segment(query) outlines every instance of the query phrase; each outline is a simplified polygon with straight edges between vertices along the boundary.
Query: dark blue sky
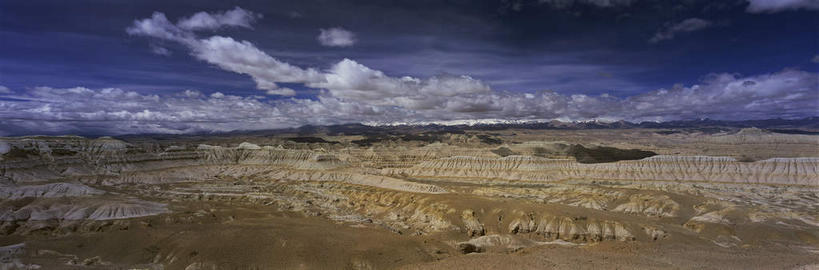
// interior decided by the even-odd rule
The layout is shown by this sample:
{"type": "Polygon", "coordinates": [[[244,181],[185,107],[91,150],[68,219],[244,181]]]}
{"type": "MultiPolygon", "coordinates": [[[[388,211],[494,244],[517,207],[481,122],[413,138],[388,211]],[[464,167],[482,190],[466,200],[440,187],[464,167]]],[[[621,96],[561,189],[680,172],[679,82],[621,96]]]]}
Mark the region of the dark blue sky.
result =
{"type": "Polygon", "coordinates": [[[151,53],[147,40],[130,37],[124,31],[135,19],[149,16],[154,11],[164,12],[170,18],[187,16],[195,12],[226,10],[238,6],[264,15],[253,31],[235,30],[234,36],[252,41],[269,54],[293,64],[325,68],[345,57],[395,76],[408,75],[426,77],[443,73],[466,74],[485,81],[497,89],[516,91],[550,89],[564,93],[609,93],[620,96],[633,94],[679,83],[692,84],[708,73],[730,72],[748,75],[773,72],[788,67],[811,69],[811,58],[817,54],[817,13],[805,10],[762,14],[747,14],[743,0],[716,8],[711,1],[694,1],[690,4],[646,1],[623,7],[602,8],[592,5],[577,5],[567,8],[524,2],[518,11],[502,1],[307,1],[90,1],[5,1],[0,4],[0,83],[12,89],[43,85],[58,87],[125,87],[146,92],[192,88],[205,90],[253,93],[253,83],[240,75],[214,69],[188,56],[185,51],[173,50],[169,57],[151,53]],[[712,21],[715,25],[699,31],[679,34],[674,39],[657,43],[647,41],[666,24],[694,17],[712,21]],[[328,49],[314,42],[319,29],[340,26],[356,33],[359,40],[355,47],[328,49]],[[572,67],[561,77],[561,67],[572,67]],[[294,12],[302,16],[292,18],[294,12]]]}
{"type": "Polygon", "coordinates": [[[39,86],[61,89],[79,87],[93,89],[118,88],[144,95],[170,95],[188,89],[196,90],[206,95],[217,92],[237,96],[262,95],[266,101],[287,98],[316,100],[323,88],[278,80],[277,86],[295,89],[296,97],[264,95],[250,76],[222,68],[193,56],[194,52],[184,44],[143,35],[130,35],[125,31],[137,20],[151,17],[153,12],[162,12],[172,23],[198,12],[216,13],[238,7],[262,16],[254,21],[251,27],[231,27],[196,31],[199,38],[216,35],[247,41],[271,57],[298,67],[327,71],[345,58],[393,77],[410,76],[418,78],[467,75],[486,84],[495,92],[535,92],[548,89],[565,96],[607,94],[619,98],[636,96],[659,89],[700,84],[715,74],[734,74],[738,77],[757,76],[788,70],[816,73],[819,48],[819,23],[815,3],[808,0],[794,6],[773,5],[754,10],[747,1],[640,1],[636,0],[446,1],[140,1],[35,1],[0,1],[0,83],[18,97],[39,86]],[[328,47],[317,41],[320,29],[341,28],[354,34],[355,42],[352,46],[328,47]],[[165,56],[152,51],[160,47],[168,52],[165,56]]]}

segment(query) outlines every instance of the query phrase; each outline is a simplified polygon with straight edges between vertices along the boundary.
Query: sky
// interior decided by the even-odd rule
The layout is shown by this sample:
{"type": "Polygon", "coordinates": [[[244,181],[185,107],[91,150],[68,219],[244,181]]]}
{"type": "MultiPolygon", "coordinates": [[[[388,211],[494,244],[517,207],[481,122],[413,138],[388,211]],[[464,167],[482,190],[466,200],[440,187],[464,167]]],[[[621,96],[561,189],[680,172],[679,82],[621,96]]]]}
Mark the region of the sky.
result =
{"type": "Polygon", "coordinates": [[[0,136],[39,134],[85,134],[182,133],[289,128],[303,125],[417,123],[463,120],[662,121],[703,119],[742,120],[819,116],[819,0],[784,0],[678,1],[642,0],[348,1],[307,0],[297,1],[31,1],[0,1],[0,136]]]}

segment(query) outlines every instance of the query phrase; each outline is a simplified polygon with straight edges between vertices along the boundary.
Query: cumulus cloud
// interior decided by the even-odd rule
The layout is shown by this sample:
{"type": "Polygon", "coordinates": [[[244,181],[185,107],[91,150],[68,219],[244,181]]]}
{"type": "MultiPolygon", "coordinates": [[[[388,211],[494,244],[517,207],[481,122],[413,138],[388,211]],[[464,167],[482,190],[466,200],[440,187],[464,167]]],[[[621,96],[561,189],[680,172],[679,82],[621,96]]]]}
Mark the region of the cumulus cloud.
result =
{"type": "Polygon", "coordinates": [[[149,18],[134,21],[132,25],[126,29],[127,34],[145,36],[179,43],[188,47],[195,57],[228,71],[248,75],[256,82],[257,88],[273,95],[294,95],[292,89],[279,89],[277,82],[288,82],[303,83],[321,80],[321,74],[314,69],[302,69],[280,61],[263,52],[249,41],[237,41],[230,37],[216,36],[201,39],[196,36],[194,30],[216,29],[227,26],[238,26],[249,28],[254,19],[261,16],[238,7],[230,11],[212,14],[204,12],[200,12],[191,17],[182,19],[178,24],[171,23],[163,13],[156,12],[149,18]]]}
{"type": "Polygon", "coordinates": [[[242,97],[217,93],[207,96],[193,90],[186,90],[177,94],[159,96],[139,93],[116,88],[92,89],[82,87],[68,88],[34,87],[19,96],[13,97],[26,102],[0,101],[0,125],[8,128],[8,132],[54,133],[97,132],[104,134],[115,134],[145,132],[174,133],[205,131],[223,131],[239,129],[255,129],[287,126],[288,120],[284,119],[276,107],[258,97],[242,97]]]}
{"type": "Polygon", "coordinates": [[[257,14],[243,9],[239,7],[235,7],[233,10],[215,13],[199,12],[188,18],[181,19],[177,24],[180,28],[188,30],[211,30],[223,27],[237,27],[252,28],[251,24],[257,19],[264,17],[260,14],[257,14]]]}
{"type": "Polygon", "coordinates": [[[815,55],[814,56],[811,60],[812,63],[819,63],[819,54],[815,55]]]}
{"type": "Polygon", "coordinates": [[[819,10],[819,0],[748,0],[748,5],[745,11],[752,13],[772,13],[790,10],[796,10],[800,9],[811,10],[819,10]]]}
{"type": "MultiPolygon", "coordinates": [[[[173,133],[279,128],[311,124],[336,124],[354,122],[421,122],[475,119],[532,119],[662,121],[703,118],[738,120],[816,116],[819,99],[817,91],[818,73],[795,70],[752,76],[742,76],[735,74],[712,74],[696,85],[686,86],[679,85],[631,97],[621,98],[605,95],[565,95],[549,91],[523,93],[498,91],[478,79],[464,75],[442,75],[426,78],[391,76],[350,59],[344,59],[323,70],[295,66],[272,57],[252,43],[222,36],[198,37],[192,28],[172,23],[161,13],[155,13],[149,18],[137,20],[127,30],[129,34],[176,42],[188,48],[194,57],[227,71],[249,75],[256,83],[258,88],[272,95],[294,96],[296,91],[278,86],[277,83],[297,83],[321,91],[315,98],[291,98],[272,100],[257,96],[242,97],[218,92],[207,95],[191,89],[164,95],[151,95],[115,88],[93,89],[80,87],[70,88],[35,87],[0,103],[0,129],[7,134],[39,132],[53,133],[96,132],[107,134],[150,132],[173,133]]],[[[668,27],[671,32],[691,31],[702,23],[668,27]]]]}
{"type": "Polygon", "coordinates": [[[819,112],[819,94],[816,90],[819,85],[819,74],[795,70],[785,70],[777,73],[746,77],[741,77],[735,74],[713,74],[709,76],[700,84],[688,87],[676,86],[669,89],[662,89],[627,99],[626,105],[640,112],[633,114],[624,114],[624,118],[630,118],[689,119],[699,117],[707,117],[723,119],[759,119],[780,117],[787,118],[810,116],[816,116],[819,112]]]}
{"type": "Polygon", "coordinates": [[[135,20],[132,25],[126,29],[126,32],[131,35],[135,35],[148,36],[166,40],[175,41],[186,44],[190,42],[195,41],[193,32],[187,31],[182,29],[168,20],[164,13],[158,12],[154,12],[151,17],[139,20],[135,20]]]}
{"type": "Polygon", "coordinates": [[[264,90],[278,90],[277,82],[302,83],[318,81],[322,80],[322,75],[314,69],[303,69],[278,60],[265,53],[248,41],[237,41],[230,37],[214,36],[209,38],[198,40],[190,46],[195,56],[199,59],[215,65],[225,70],[251,76],[256,83],[258,88],[264,90]]]}
{"type": "MultiPolygon", "coordinates": [[[[757,77],[740,78],[729,74],[713,75],[701,85],[663,89],[634,97],[620,99],[605,95],[599,96],[575,95],[568,96],[547,92],[521,94],[495,91],[488,85],[469,76],[447,75],[424,78],[390,76],[350,59],[344,59],[322,71],[294,66],[270,56],[248,41],[237,41],[230,37],[216,36],[197,38],[194,33],[171,23],[160,13],[154,13],[151,18],[135,21],[129,32],[161,39],[177,41],[189,47],[195,57],[226,70],[251,76],[259,89],[267,90],[268,94],[291,96],[296,93],[291,89],[277,87],[278,82],[297,83],[324,90],[316,100],[294,100],[275,104],[279,111],[294,111],[328,123],[348,121],[395,121],[419,119],[513,118],[618,119],[654,119],[673,120],[677,117],[723,116],[731,111],[714,111],[718,109],[750,113],[736,108],[746,108],[760,114],[753,117],[795,115],[814,115],[814,107],[785,98],[815,96],[816,74],[798,71],[788,71],[757,77]],[[789,103],[798,105],[786,108],[789,103]],[[760,95],[764,92],[776,94],[760,95]]],[[[671,39],[676,33],[696,31],[712,25],[707,20],[691,18],[669,26],[658,34],[657,40],[671,39]]],[[[625,2],[604,2],[594,2],[601,6],[628,4],[625,2]]],[[[210,95],[215,99],[224,98],[222,93],[210,95]]]]}
{"type": "Polygon", "coordinates": [[[692,32],[704,29],[711,26],[713,24],[710,21],[698,18],[690,18],[682,21],[678,23],[670,25],[655,34],[648,42],[655,43],[666,40],[670,40],[674,38],[677,33],[686,32],[692,32]]]}
{"type": "MultiPolygon", "coordinates": [[[[424,79],[409,77],[391,77],[378,70],[374,70],[350,59],[343,59],[324,72],[311,68],[302,68],[279,60],[262,51],[252,43],[218,35],[205,38],[200,38],[192,31],[180,24],[173,24],[161,13],[154,13],[151,18],[136,20],[132,26],[126,29],[129,34],[138,35],[178,42],[188,47],[194,57],[228,71],[248,75],[254,80],[258,89],[264,90],[270,95],[293,96],[297,93],[293,89],[279,87],[277,83],[299,83],[311,88],[326,89],[331,96],[376,105],[404,106],[410,108],[430,108],[444,106],[445,99],[454,95],[484,93],[492,91],[488,85],[472,77],[447,75],[424,79]]],[[[323,29],[319,39],[327,45],[335,46],[352,45],[354,38],[353,34],[341,28],[333,28],[328,30],[323,29]]],[[[200,12],[192,17],[219,17],[200,12]]],[[[181,22],[189,20],[184,18],[181,22]]]]}
{"type": "MultiPolygon", "coordinates": [[[[91,89],[82,87],[66,88],[36,87],[12,98],[19,101],[0,100],[0,131],[10,134],[95,132],[105,134],[115,134],[149,132],[174,133],[282,128],[310,124],[335,124],[355,122],[385,123],[402,122],[427,122],[472,119],[527,119],[665,121],[704,118],[738,120],[818,116],[819,94],[816,90],[819,74],[796,70],[784,70],[776,73],[751,76],[740,76],[736,74],[711,74],[698,84],[687,86],[677,85],[626,98],[619,98],[607,95],[565,95],[549,91],[530,93],[492,91],[479,87],[467,78],[457,76],[412,82],[401,80],[381,83],[405,85],[411,92],[364,98],[356,96],[346,97],[326,91],[314,99],[288,99],[270,100],[257,96],[242,97],[217,92],[207,96],[196,90],[186,90],[171,94],[161,95],[142,94],[117,88],[91,89]],[[457,91],[428,96],[420,89],[458,83],[457,91]]],[[[379,76],[377,72],[370,70],[353,70],[360,76],[379,76]]],[[[367,88],[367,84],[359,85],[363,80],[346,82],[350,88],[367,88]]],[[[354,63],[348,63],[346,68],[362,68],[354,63]]]]}
{"type": "Polygon", "coordinates": [[[0,86],[0,94],[7,94],[11,93],[11,91],[8,87],[1,85],[0,86]]]}
{"type": "Polygon", "coordinates": [[[454,76],[450,75],[421,79],[407,76],[401,77],[391,77],[380,71],[371,69],[350,59],[344,59],[332,67],[325,75],[325,81],[307,84],[311,87],[327,89],[329,94],[335,97],[373,105],[398,106],[413,109],[423,109],[438,108],[444,105],[447,98],[459,95],[465,95],[485,93],[491,92],[491,88],[484,83],[469,76],[454,76]]]}
{"type": "Polygon", "coordinates": [[[331,47],[348,47],[354,45],[356,41],[355,34],[352,32],[342,28],[338,27],[326,29],[320,29],[320,33],[317,39],[321,45],[331,47]]]}
{"type": "Polygon", "coordinates": [[[268,90],[265,92],[269,95],[273,95],[288,96],[295,96],[296,94],[295,90],[288,88],[277,88],[279,89],[274,89],[268,90]]]}

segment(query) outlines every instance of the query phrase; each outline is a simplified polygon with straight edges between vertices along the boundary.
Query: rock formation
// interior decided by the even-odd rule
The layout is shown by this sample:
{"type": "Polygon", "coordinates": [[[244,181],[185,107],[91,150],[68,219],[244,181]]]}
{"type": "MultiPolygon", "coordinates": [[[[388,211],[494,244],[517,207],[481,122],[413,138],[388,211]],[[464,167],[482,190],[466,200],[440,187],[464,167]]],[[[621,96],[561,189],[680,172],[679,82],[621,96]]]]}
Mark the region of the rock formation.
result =
{"type": "MultiPolygon", "coordinates": [[[[206,249],[210,237],[230,245],[265,240],[264,252],[282,254],[318,243],[341,246],[354,241],[344,235],[362,235],[375,239],[361,244],[361,249],[401,242],[412,248],[398,248],[395,253],[418,262],[476,253],[506,254],[548,245],[586,250],[613,247],[628,249],[650,245],[660,248],[688,245],[712,251],[740,248],[763,255],[771,246],[782,247],[778,254],[808,254],[819,244],[819,157],[776,157],[767,152],[775,144],[819,145],[812,135],[784,136],[749,129],[702,138],[700,133],[659,135],[649,131],[629,143],[602,138],[584,146],[572,141],[549,141],[535,132],[432,135],[385,140],[354,135],[294,140],[289,137],[202,137],[161,140],[146,138],[21,137],[0,139],[0,239],[25,240],[40,246],[55,244],[58,238],[106,240],[94,237],[122,237],[140,247],[141,260],[97,248],[87,254],[72,254],[68,249],[23,252],[21,246],[6,246],[2,267],[19,268],[34,267],[27,260],[57,262],[45,268],[88,264],[100,267],[189,268],[298,268],[299,264],[234,264],[197,254],[227,252],[222,248],[206,249]],[[733,156],[671,155],[688,150],[653,144],[655,138],[695,141],[724,150],[733,156]],[[752,161],[737,159],[749,144],[759,144],[768,158],[752,161]],[[590,155],[613,153],[618,157],[587,157],[579,163],[571,149],[590,155]],[[286,231],[274,237],[248,237],[248,232],[265,234],[286,231]],[[637,150],[636,143],[652,142],[650,151],[637,150]],[[632,155],[649,155],[654,152],[662,154],[628,161],[632,155]],[[224,231],[225,239],[211,231],[224,231]]],[[[344,255],[344,266],[379,267],[396,266],[348,245],[346,250],[327,251],[344,255]]],[[[230,259],[246,256],[228,252],[230,259]]],[[[337,269],[340,264],[320,265],[337,269]]]]}

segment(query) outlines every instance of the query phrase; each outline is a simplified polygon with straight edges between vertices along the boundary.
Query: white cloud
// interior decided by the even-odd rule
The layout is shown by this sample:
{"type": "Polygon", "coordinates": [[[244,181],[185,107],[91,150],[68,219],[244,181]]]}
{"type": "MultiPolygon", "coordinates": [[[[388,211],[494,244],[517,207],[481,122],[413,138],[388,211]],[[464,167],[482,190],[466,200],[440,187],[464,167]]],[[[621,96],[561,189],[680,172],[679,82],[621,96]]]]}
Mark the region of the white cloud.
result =
{"type": "Polygon", "coordinates": [[[269,95],[292,96],[296,96],[296,92],[292,89],[288,88],[280,88],[278,89],[274,89],[268,90],[265,92],[269,95]]]}
{"type": "Polygon", "coordinates": [[[92,89],[80,87],[63,89],[47,87],[35,87],[14,98],[28,101],[22,102],[0,101],[0,126],[9,127],[7,131],[16,132],[23,130],[40,133],[59,132],[98,132],[110,134],[145,132],[176,133],[202,131],[225,131],[239,129],[254,129],[284,127],[292,125],[282,115],[275,106],[256,97],[242,97],[223,94],[218,92],[206,97],[197,91],[187,90],[175,94],[159,96],[155,95],[141,94],[116,88],[92,89]]]}
{"type": "MultiPolygon", "coordinates": [[[[341,97],[328,90],[314,99],[300,99],[294,98],[269,101],[257,96],[241,97],[218,92],[206,96],[195,90],[185,90],[174,94],[158,95],[143,94],[116,88],[92,89],[82,87],[66,88],[36,87],[12,97],[26,102],[0,100],[0,133],[51,133],[96,132],[111,134],[150,132],[173,133],[280,128],[309,124],[336,124],[354,122],[413,122],[473,119],[529,119],[665,121],[704,118],[738,120],[747,119],[792,118],[818,115],[819,94],[816,90],[819,74],[795,70],[786,70],[776,73],[745,77],[734,74],[711,74],[699,84],[688,86],[679,85],[625,98],[609,96],[564,95],[548,91],[533,93],[504,92],[469,89],[445,95],[426,95],[419,91],[432,80],[407,83],[411,91],[404,94],[395,93],[370,99],[341,97]],[[408,101],[415,100],[420,103],[429,102],[425,107],[408,101]]],[[[375,71],[358,70],[360,76],[377,76],[375,71]]],[[[350,62],[348,67],[361,68],[350,62]]],[[[472,84],[467,78],[461,83],[472,84]]],[[[400,84],[410,81],[398,79],[400,84]]]]}
{"type": "Polygon", "coordinates": [[[816,116],[819,112],[819,94],[816,90],[818,86],[819,77],[816,73],[794,70],[785,70],[777,73],[746,77],[740,77],[734,74],[712,74],[701,84],[688,87],[676,86],[670,89],[663,89],[627,99],[626,105],[635,108],[641,108],[640,112],[631,114],[624,114],[626,119],[637,118],[656,117],[666,119],[687,119],[701,117],[707,117],[725,119],[758,119],[782,117],[816,116]],[[797,95],[799,99],[793,100],[797,95]]]}
{"type": "Polygon", "coordinates": [[[251,24],[257,19],[261,18],[264,16],[243,9],[239,7],[236,7],[232,10],[216,13],[199,12],[188,18],[181,19],[177,24],[180,28],[188,30],[212,30],[227,26],[236,27],[252,28],[251,24]]]}
{"type": "Polygon", "coordinates": [[[194,98],[201,97],[202,95],[202,93],[196,90],[192,90],[188,89],[189,90],[184,90],[183,95],[190,98],[194,98]]]}
{"type": "Polygon", "coordinates": [[[751,13],[772,13],[789,10],[796,10],[800,9],[813,10],[819,10],[819,1],[815,0],[748,0],[749,4],[745,10],[751,13]]]}
{"type": "Polygon", "coordinates": [[[194,40],[194,36],[192,32],[184,30],[169,21],[163,12],[154,12],[150,18],[134,21],[133,25],[127,28],[126,32],[131,35],[137,35],[148,36],[161,39],[175,41],[185,44],[194,40]]]}
{"type": "Polygon", "coordinates": [[[466,94],[476,94],[489,93],[491,90],[489,86],[478,80],[476,80],[469,76],[462,75],[460,76],[447,76],[430,78],[427,82],[419,91],[424,94],[449,97],[466,94]]]}
{"type": "MultiPolygon", "coordinates": [[[[139,94],[118,89],[94,90],[80,87],[66,89],[36,88],[20,97],[34,102],[0,102],[0,119],[33,119],[44,124],[37,125],[3,122],[25,129],[47,128],[72,130],[87,121],[100,124],[97,128],[114,133],[135,132],[184,132],[198,130],[260,129],[312,124],[333,124],[351,122],[408,122],[469,119],[551,119],[578,120],[598,119],[621,120],[674,120],[707,117],[719,119],[755,119],[817,115],[817,73],[789,70],[777,73],[746,77],[730,74],[713,74],[700,84],[688,87],[676,86],[626,98],[608,96],[564,95],[548,91],[528,93],[494,91],[488,84],[469,76],[447,75],[424,78],[391,76],[349,59],[343,59],[326,70],[298,67],[272,57],[252,43],[218,35],[204,38],[198,38],[192,29],[205,29],[205,27],[183,27],[169,22],[164,14],[156,12],[149,18],[135,21],[127,30],[129,34],[146,36],[180,43],[188,48],[194,57],[227,71],[249,75],[256,83],[258,88],[271,95],[294,96],[297,91],[279,87],[276,83],[298,83],[311,88],[323,89],[316,99],[300,99],[294,98],[265,101],[257,97],[239,97],[216,92],[209,96],[190,90],[166,97],[139,94]]],[[[658,34],[657,41],[673,38],[676,33],[696,31],[712,25],[708,21],[692,18],[669,26],[658,34]]]]}
{"type": "Polygon", "coordinates": [[[278,60],[263,52],[248,41],[237,41],[229,37],[214,36],[209,38],[198,40],[190,46],[195,56],[199,59],[215,65],[225,70],[251,76],[256,83],[258,89],[267,90],[278,90],[277,82],[300,83],[319,81],[323,79],[321,74],[313,69],[303,69],[278,60]]]}
{"type": "Polygon", "coordinates": [[[409,92],[410,85],[417,82],[410,79],[404,80],[387,76],[382,72],[377,70],[373,70],[350,59],[344,59],[333,66],[325,76],[325,81],[309,84],[310,87],[328,89],[333,95],[349,99],[374,101],[405,94],[409,92]]]}
{"type": "Polygon", "coordinates": [[[697,18],[689,18],[675,24],[673,24],[658,32],[657,32],[648,42],[655,43],[665,40],[670,40],[674,38],[677,33],[684,32],[692,32],[704,29],[711,26],[713,24],[711,22],[703,19],[697,18]]]}
{"type": "Polygon", "coordinates": [[[320,29],[320,33],[317,39],[321,45],[325,46],[334,47],[347,47],[355,45],[356,39],[355,34],[345,29],[338,27],[333,28],[325,29],[320,29]]]}
{"type": "MultiPolygon", "coordinates": [[[[129,34],[146,36],[178,42],[188,47],[195,57],[227,71],[248,75],[256,82],[256,87],[271,95],[294,96],[296,91],[288,88],[280,88],[276,83],[301,83],[308,87],[327,89],[333,96],[378,105],[406,106],[412,108],[429,108],[444,105],[444,97],[467,93],[485,93],[491,91],[489,86],[480,81],[468,76],[447,76],[435,77],[424,80],[416,78],[406,77],[397,78],[388,76],[380,71],[371,69],[350,59],[344,59],[325,72],[321,72],[311,68],[302,68],[281,61],[267,54],[248,41],[237,41],[230,37],[214,36],[207,38],[198,38],[193,31],[189,31],[178,25],[171,24],[162,13],[154,13],[151,18],[136,21],[127,30],[129,34]]],[[[351,45],[354,39],[353,34],[340,28],[333,28],[328,30],[322,29],[322,34],[319,39],[334,46],[351,45]]],[[[204,18],[217,16],[199,12],[194,17],[204,18]]]]}
{"type": "Polygon", "coordinates": [[[182,19],[178,24],[171,23],[163,13],[156,12],[149,18],[134,21],[133,25],[127,28],[126,32],[132,35],[139,35],[177,42],[188,47],[196,58],[217,66],[225,70],[251,76],[256,83],[258,89],[265,90],[270,94],[278,94],[293,95],[293,91],[278,89],[277,82],[305,83],[323,80],[322,75],[314,69],[302,69],[280,61],[263,52],[248,41],[237,41],[230,37],[214,36],[203,39],[197,38],[193,30],[217,29],[224,26],[239,26],[249,28],[254,19],[261,16],[237,7],[233,10],[212,14],[204,12],[200,12],[189,18],[182,19]]]}
{"type": "Polygon", "coordinates": [[[0,86],[0,94],[7,94],[11,93],[11,91],[8,87],[1,85],[0,86]]]}
{"type": "Polygon", "coordinates": [[[307,84],[310,87],[327,89],[329,94],[335,97],[373,105],[396,106],[411,109],[425,109],[436,108],[444,106],[447,98],[460,95],[481,94],[491,92],[491,88],[484,83],[469,76],[439,76],[426,79],[413,78],[408,76],[400,77],[391,77],[380,71],[371,69],[350,59],[344,59],[333,66],[325,75],[325,81],[307,84]]]}

